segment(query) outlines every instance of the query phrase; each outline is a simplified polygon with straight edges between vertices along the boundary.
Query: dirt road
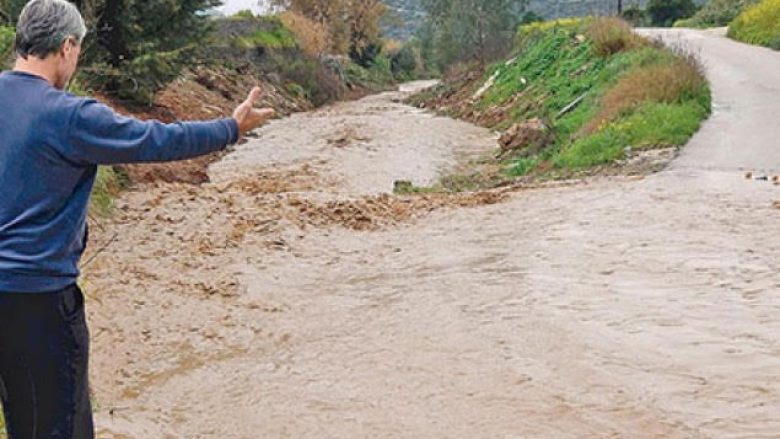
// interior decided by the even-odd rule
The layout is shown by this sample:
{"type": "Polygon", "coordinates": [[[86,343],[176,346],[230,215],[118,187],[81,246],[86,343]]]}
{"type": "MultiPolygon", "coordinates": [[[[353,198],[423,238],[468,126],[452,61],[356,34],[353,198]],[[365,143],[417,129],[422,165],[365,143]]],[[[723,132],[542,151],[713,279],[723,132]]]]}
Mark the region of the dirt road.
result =
{"type": "MultiPolygon", "coordinates": [[[[100,437],[124,438],[533,437],[714,437],[775,438],[780,432],[780,211],[773,207],[780,190],[769,182],[746,180],[740,167],[778,169],[776,123],[753,127],[752,111],[769,116],[780,110],[780,77],[765,78],[747,59],[776,64],[778,54],[738,45],[745,58],[728,76],[714,71],[716,112],[679,161],[667,171],[644,179],[604,179],[573,186],[511,193],[401,198],[382,196],[398,178],[426,183],[461,160],[487,151],[496,143],[493,133],[398,104],[401,93],[388,93],[275,122],[212,169],[213,183],[200,187],[169,185],[142,188],[123,197],[115,220],[99,233],[98,242],[118,233],[116,241],[87,268],[94,355],[93,367],[100,437]],[[740,132],[751,133],[750,142],[725,142],[740,132]],[[729,92],[735,85],[751,91],[743,97],[729,92]]],[[[684,36],[700,45],[709,66],[715,69],[735,43],[688,31],[684,36]]]]}

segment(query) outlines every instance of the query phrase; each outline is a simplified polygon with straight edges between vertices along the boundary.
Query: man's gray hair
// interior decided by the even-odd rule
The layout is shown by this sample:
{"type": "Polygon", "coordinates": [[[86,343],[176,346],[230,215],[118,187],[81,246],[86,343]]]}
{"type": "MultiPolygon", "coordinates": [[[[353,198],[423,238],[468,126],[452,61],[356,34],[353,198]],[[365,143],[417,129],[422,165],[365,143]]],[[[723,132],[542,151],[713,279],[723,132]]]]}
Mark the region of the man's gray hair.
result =
{"type": "Polygon", "coordinates": [[[49,55],[58,51],[64,42],[69,38],[74,38],[80,45],[88,32],[82,16],[75,5],[65,0],[32,0],[26,4],[20,15],[16,28],[16,39],[15,44],[17,54],[25,59],[30,55],[40,58],[45,58],[49,55]]]}

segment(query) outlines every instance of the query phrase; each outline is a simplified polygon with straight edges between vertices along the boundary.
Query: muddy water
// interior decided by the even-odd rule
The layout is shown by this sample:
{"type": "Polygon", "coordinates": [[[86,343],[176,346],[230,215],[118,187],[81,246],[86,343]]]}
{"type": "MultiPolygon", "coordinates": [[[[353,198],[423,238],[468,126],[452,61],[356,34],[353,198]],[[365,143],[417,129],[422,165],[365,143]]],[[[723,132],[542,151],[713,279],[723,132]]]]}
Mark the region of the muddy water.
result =
{"type": "Polygon", "coordinates": [[[772,184],[745,180],[739,172],[671,171],[643,179],[597,180],[571,187],[515,192],[506,198],[428,199],[414,204],[374,195],[392,190],[393,180],[406,179],[423,185],[461,161],[487,152],[496,144],[493,133],[398,104],[403,93],[388,93],[275,122],[212,169],[213,183],[200,188],[172,185],[142,188],[121,200],[116,219],[99,234],[98,242],[118,233],[115,243],[88,268],[99,438],[425,437],[627,437],[776,437],[780,431],[780,256],[778,211],[771,206],[780,193],[772,184]]]}

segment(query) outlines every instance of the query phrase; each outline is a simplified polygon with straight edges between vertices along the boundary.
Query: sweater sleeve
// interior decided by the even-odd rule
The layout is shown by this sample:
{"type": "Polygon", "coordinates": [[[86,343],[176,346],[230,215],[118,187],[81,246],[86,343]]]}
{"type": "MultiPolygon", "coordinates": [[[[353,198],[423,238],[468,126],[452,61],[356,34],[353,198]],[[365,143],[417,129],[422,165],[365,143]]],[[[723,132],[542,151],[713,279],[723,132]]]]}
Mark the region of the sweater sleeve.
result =
{"type": "Polygon", "coordinates": [[[237,122],[231,118],[200,122],[179,122],[171,124],[165,124],[158,121],[144,121],[119,115],[108,107],[93,100],[84,100],[75,110],[69,123],[68,142],[66,154],[70,158],[83,163],[104,165],[172,161],[193,158],[220,150],[238,141],[239,131],[237,122]]]}

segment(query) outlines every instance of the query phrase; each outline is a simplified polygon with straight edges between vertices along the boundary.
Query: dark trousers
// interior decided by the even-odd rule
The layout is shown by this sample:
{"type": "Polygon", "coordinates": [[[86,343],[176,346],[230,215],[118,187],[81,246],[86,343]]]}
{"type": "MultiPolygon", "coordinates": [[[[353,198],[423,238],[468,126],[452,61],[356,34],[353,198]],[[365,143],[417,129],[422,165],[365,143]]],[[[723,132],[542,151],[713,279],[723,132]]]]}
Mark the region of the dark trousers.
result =
{"type": "Polygon", "coordinates": [[[0,292],[0,392],[10,439],[92,439],[94,435],[89,393],[88,374],[89,336],[85,318],[83,293],[75,285],[53,293],[25,294],[0,292]]]}

